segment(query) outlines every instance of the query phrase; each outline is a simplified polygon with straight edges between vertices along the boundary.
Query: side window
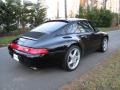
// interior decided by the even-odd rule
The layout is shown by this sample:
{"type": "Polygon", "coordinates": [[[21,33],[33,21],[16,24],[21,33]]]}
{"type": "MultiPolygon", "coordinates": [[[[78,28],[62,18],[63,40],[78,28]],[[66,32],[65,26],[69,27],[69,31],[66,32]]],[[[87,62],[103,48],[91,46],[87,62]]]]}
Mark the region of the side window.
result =
{"type": "Polygon", "coordinates": [[[85,33],[86,32],[84,28],[80,25],[78,25],[78,28],[81,33],[85,33]]]}
{"type": "Polygon", "coordinates": [[[86,21],[81,21],[80,24],[85,30],[85,32],[93,32],[94,31],[90,24],[86,21]]]}
{"type": "Polygon", "coordinates": [[[73,23],[69,25],[63,28],[63,29],[66,35],[67,34],[76,33],[80,33],[80,31],[77,23],[73,23]]]}

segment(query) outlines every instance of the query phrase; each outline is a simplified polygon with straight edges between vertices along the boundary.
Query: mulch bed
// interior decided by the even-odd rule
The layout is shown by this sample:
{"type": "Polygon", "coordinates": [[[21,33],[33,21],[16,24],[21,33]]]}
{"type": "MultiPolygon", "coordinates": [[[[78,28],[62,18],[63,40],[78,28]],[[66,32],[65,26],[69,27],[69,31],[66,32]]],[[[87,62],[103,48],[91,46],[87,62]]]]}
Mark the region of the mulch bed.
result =
{"type": "Polygon", "coordinates": [[[28,31],[29,30],[19,30],[19,31],[7,32],[0,32],[0,37],[11,36],[16,36],[24,33],[28,31]]]}

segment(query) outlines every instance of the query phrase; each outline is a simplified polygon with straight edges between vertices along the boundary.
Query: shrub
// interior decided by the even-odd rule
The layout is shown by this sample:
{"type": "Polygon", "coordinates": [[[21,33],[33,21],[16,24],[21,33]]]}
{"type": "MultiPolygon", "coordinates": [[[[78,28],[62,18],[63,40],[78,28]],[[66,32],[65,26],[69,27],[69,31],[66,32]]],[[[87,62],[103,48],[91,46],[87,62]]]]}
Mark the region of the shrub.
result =
{"type": "Polygon", "coordinates": [[[92,10],[88,10],[90,9],[86,10],[82,8],[80,9],[79,10],[79,15],[76,16],[79,18],[86,18],[91,21],[94,26],[97,27],[110,27],[112,23],[113,17],[113,13],[110,12],[112,11],[101,9],[103,8],[99,9],[93,8],[92,10]]]}

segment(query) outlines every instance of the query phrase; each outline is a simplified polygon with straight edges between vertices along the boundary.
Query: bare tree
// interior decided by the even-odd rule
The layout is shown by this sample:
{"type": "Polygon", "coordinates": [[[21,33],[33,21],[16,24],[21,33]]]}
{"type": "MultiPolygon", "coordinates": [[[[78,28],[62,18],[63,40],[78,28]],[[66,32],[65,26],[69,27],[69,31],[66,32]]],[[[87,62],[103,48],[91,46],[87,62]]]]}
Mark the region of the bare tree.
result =
{"type": "Polygon", "coordinates": [[[65,19],[67,19],[67,0],[64,0],[64,4],[65,10],[65,19]]]}
{"type": "Polygon", "coordinates": [[[98,0],[90,0],[91,4],[90,7],[91,11],[93,7],[97,7],[97,4],[98,0]]]}
{"type": "Polygon", "coordinates": [[[59,2],[57,2],[57,18],[59,18],[59,2]]]}
{"type": "Polygon", "coordinates": [[[103,8],[106,9],[107,1],[109,0],[103,0],[103,8]]]}

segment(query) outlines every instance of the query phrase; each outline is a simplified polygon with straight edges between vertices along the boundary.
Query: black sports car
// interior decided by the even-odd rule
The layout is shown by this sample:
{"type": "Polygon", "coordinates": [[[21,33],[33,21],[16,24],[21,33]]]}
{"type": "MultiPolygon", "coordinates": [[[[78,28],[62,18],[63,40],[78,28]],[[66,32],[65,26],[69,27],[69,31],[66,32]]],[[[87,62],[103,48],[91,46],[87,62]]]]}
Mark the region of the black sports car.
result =
{"type": "Polygon", "coordinates": [[[42,62],[43,61],[47,60],[51,61],[51,57],[52,59],[56,57],[56,62],[59,57],[61,57],[62,65],[62,67],[66,70],[70,71],[74,70],[78,67],[81,57],[81,56],[90,51],[97,50],[104,52],[107,50],[108,44],[108,34],[104,32],[102,32],[94,28],[88,20],[84,19],[83,19],[71,18],[73,19],[69,19],[65,20],[66,19],[60,20],[51,20],[46,22],[30,31],[22,35],[16,39],[11,42],[8,47],[10,55],[17,61],[21,62],[22,63],[31,67],[34,66],[35,68],[35,65],[42,62]]]}

